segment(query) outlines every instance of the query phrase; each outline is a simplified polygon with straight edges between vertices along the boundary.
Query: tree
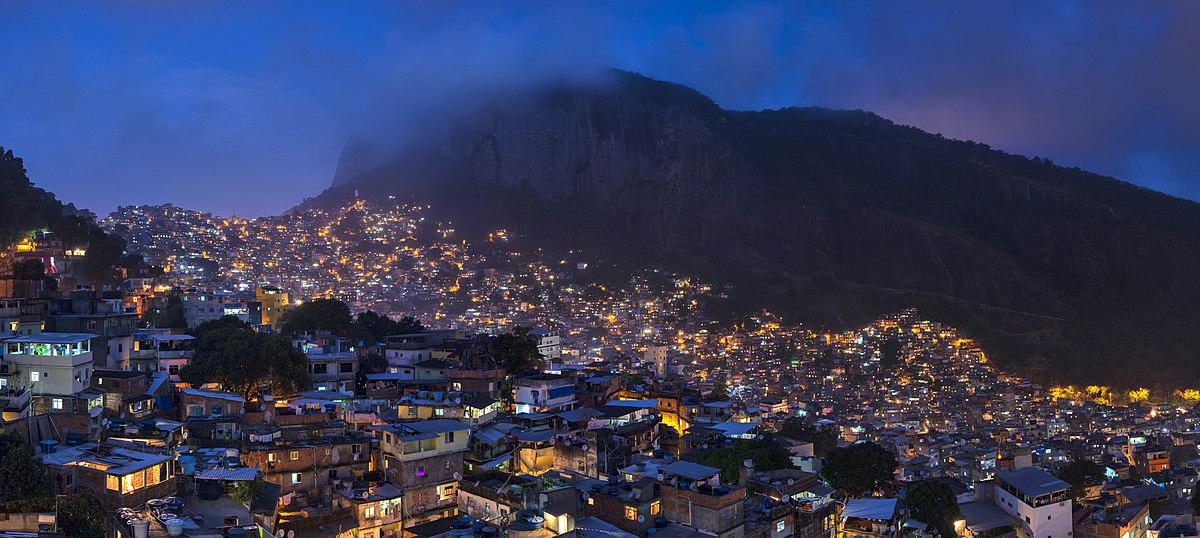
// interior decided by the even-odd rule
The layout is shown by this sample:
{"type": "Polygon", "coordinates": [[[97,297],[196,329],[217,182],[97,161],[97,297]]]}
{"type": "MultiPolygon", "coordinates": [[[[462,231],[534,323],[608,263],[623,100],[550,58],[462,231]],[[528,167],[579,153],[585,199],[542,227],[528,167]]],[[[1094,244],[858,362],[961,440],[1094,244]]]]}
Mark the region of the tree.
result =
{"type": "Polygon", "coordinates": [[[162,328],[184,328],[187,324],[184,312],[182,300],[179,296],[172,295],[168,298],[164,308],[151,311],[146,317],[149,322],[155,327],[162,328]]]}
{"type": "Polygon", "coordinates": [[[885,483],[893,479],[898,463],[895,454],[872,442],[865,442],[851,445],[844,448],[839,447],[832,450],[823,460],[820,473],[823,479],[833,487],[842,491],[847,495],[855,498],[876,490],[885,483]]]}
{"type": "Polygon", "coordinates": [[[777,444],[761,441],[737,440],[727,447],[715,447],[704,450],[699,454],[696,461],[701,464],[721,469],[721,480],[726,483],[734,483],[739,479],[740,469],[744,464],[745,460],[749,459],[754,461],[756,471],[765,471],[788,468],[792,467],[791,456],[787,450],[777,444]]]}
{"type": "Polygon", "coordinates": [[[237,502],[246,505],[251,504],[262,488],[264,483],[262,476],[256,476],[254,480],[244,481],[239,481],[230,488],[229,493],[230,497],[237,502]]]}
{"type": "Polygon", "coordinates": [[[388,364],[385,357],[373,351],[360,358],[356,382],[356,386],[360,394],[365,394],[366,382],[366,375],[386,372],[388,364]]]}
{"type": "Polygon", "coordinates": [[[354,323],[361,338],[366,341],[372,343],[385,342],[389,335],[410,334],[422,332],[426,329],[419,320],[411,316],[405,316],[397,320],[368,310],[357,315],[354,323]]]}
{"type": "Polygon", "coordinates": [[[1069,494],[1077,501],[1084,498],[1088,484],[1102,480],[1106,475],[1106,469],[1102,466],[1089,460],[1079,459],[1061,468],[1058,473],[1058,477],[1072,486],[1069,494]]]}
{"type": "Polygon", "coordinates": [[[282,320],[281,333],[286,334],[292,334],[310,331],[327,331],[340,336],[349,336],[353,328],[353,319],[348,306],[342,301],[335,299],[316,299],[304,303],[289,311],[282,320]]]}
{"type": "Polygon", "coordinates": [[[202,324],[197,328],[198,338],[195,357],[180,372],[181,380],[191,384],[219,383],[223,389],[233,391],[249,399],[257,390],[270,387],[276,394],[290,394],[311,387],[307,356],[291,344],[290,338],[277,334],[264,334],[255,332],[234,317],[232,322],[225,317],[202,324]]]}
{"type": "Polygon", "coordinates": [[[954,522],[962,518],[955,493],[946,483],[935,480],[926,480],[908,488],[903,499],[904,504],[909,508],[912,517],[928,525],[939,532],[943,536],[957,536],[954,522]]]}
{"type": "Polygon", "coordinates": [[[493,345],[492,356],[493,360],[499,367],[511,372],[516,372],[529,369],[541,368],[543,358],[537,348],[537,344],[529,335],[529,328],[517,326],[513,328],[512,332],[495,337],[493,345]]]}
{"type": "Polygon", "coordinates": [[[830,427],[814,428],[810,422],[800,417],[792,417],[783,422],[778,434],[787,438],[813,443],[814,456],[821,458],[825,457],[832,450],[836,448],[840,435],[838,429],[830,427]]]}
{"type": "Polygon", "coordinates": [[[232,329],[245,332],[252,332],[253,328],[247,323],[235,316],[230,315],[226,315],[219,318],[203,322],[189,332],[189,333],[199,341],[208,333],[221,329],[232,329]]]}
{"type": "Polygon", "coordinates": [[[105,514],[100,499],[91,493],[82,493],[65,497],[58,502],[58,523],[60,531],[67,536],[83,538],[105,538],[105,514]]]}
{"type": "Polygon", "coordinates": [[[0,505],[3,511],[26,511],[26,507],[44,507],[47,499],[52,503],[53,485],[34,449],[24,438],[14,431],[0,433],[0,505]]]}

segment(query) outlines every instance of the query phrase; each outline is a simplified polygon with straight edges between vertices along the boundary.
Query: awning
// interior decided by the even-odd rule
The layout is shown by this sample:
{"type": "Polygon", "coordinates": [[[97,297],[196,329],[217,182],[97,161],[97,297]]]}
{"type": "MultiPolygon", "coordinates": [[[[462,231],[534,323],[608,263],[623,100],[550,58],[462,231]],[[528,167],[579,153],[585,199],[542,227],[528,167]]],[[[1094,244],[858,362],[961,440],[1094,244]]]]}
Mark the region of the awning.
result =
{"type": "Polygon", "coordinates": [[[490,470],[512,459],[512,455],[510,453],[509,455],[505,455],[495,459],[482,464],[480,467],[486,470],[490,470]]]}
{"type": "Polygon", "coordinates": [[[219,468],[217,469],[210,469],[201,471],[196,474],[196,479],[219,480],[242,481],[251,481],[255,479],[258,473],[258,468],[243,468],[231,469],[219,468]]]}

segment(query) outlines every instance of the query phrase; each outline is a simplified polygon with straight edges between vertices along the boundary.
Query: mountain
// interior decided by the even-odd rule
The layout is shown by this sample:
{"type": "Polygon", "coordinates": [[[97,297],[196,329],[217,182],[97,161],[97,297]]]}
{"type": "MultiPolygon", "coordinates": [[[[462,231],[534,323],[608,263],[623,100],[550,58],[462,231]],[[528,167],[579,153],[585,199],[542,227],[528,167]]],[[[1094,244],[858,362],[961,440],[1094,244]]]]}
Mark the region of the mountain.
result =
{"type": "Polygon", "coordinates": [[[953,140],[894,123],[869,112],[803,108],[749,112],[724,110],[694,89],[616,71],[604,84],[556,83],[518,97],[496,98],[448,119],[444,128],[370,163],[352,143],[342,155],[335,184],[311,203],[336,202],[360,192],[365,196],[400,195],[431,202],[457,225],[521,230],[534,244],[550,249],[580,248],[618,264],[657,265],[695,272],[730,284],[732,300],[718,307],[733,312],[749,306],[772,308],[809,323],[833,326],[858,322],[895,308],[915,306],[926,316],[962,326],[980,339],[998,363],[1049,381],[1160,385],[1197,384],[1200,367],[1200,205],[1046,160],[1008,154],[979,143],[953,140]]]}

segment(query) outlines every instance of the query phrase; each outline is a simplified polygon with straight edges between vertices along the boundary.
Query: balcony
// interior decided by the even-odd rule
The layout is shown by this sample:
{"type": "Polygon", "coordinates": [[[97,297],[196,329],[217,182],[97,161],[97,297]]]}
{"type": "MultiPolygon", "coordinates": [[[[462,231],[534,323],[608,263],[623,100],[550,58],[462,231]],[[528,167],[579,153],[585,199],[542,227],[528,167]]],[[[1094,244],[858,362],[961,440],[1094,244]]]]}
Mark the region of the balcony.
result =
{"type": "Polygon", "coordinates": [[[19,411],[24,409],[29,405],[31,393],[28,389],[7,389],[0,392],[0,407],[6,410],[13,411],[19,411]]]}

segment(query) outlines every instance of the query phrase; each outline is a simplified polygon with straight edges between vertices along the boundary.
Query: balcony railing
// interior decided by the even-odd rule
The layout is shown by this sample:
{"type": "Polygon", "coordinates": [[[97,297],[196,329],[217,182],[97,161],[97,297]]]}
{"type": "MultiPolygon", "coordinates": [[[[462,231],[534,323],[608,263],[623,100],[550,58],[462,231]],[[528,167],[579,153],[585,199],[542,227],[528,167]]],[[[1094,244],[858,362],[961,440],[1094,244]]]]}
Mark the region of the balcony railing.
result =
{"type": "Polygon", "coordinates": [[[30,402],[31,393],[27,388],[22,390],[11,389],[0,391],[0,406],[5,409],[20,410],[25,408],[30,402]]]}

